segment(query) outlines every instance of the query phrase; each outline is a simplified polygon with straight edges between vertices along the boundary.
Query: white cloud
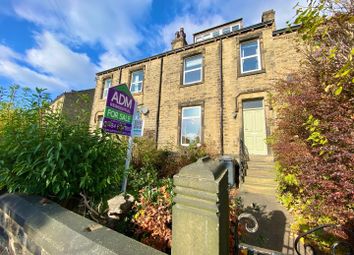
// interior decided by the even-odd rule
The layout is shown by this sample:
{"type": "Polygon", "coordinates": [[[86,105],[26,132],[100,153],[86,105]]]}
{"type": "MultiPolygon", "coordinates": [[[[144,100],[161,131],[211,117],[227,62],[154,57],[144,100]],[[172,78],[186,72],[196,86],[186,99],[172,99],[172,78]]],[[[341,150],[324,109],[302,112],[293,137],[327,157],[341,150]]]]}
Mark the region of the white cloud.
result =
{"type": "Polygon", "coordinates": [[[104,2],[95,0],[76,1],[70,0],[49,0],[45,1],[37,0],[13,0],[7,2],[6,6],[11,6],[15,16],[35,24],[42,32],[35,34],[36,45],[32,48],[27,50],[25,55],[18,54],[11,49],[0,44],[0,63],[3,70],[0,70],[0,76],[6,77],[12,81],[28,85],[36,83],[40,86],[49,86],[53,91],[65,88],[76,89],[94,87],[95,72],[123,64],[127,62],[126,56],[134,56],[138,51],[138,46],[143,38],[138,26],[151,6],[153,0],[105,0],[104,2]],[[103,53],[97,57],[97,63],[94,63],[86,53],[80,53],[75,50],[83,46],[103,49],[103,53]]]}
{"type": "Polygon", "coordinates": [[[27,87],[33,88],[38,87],[43,88],[47,88],[49,92],[52,92],[60,90],[67,90],[69,86],[62,81],[52,76],[41,74],[32,70],[28,68],[17,64],[8,60],[2,59],[0,57],[0,75],[6,77],[10,79],[15,83],[20,84],[27,87]]]}
{"type": "Polygon", "coordinates": [[[38,47],[27,50],[27,62],[37,69],[49,74],[62,80],[65,81],[74,88],[85,87],[92,87],[94,83],[95,72],[97,71],[97,67],[91,63],[89,58],[86,54],[75,52],[57,40],[54,35],[48,32],[44,32],[43,34],[40,34],[35,37],[38,47]]]}
{"type": "Polygon", "coordinates": [[[170,23],[160,28],[160,32],[163,42],[163,47],[167,50],[171,49],[171,42],[174,37],[174,33],[181,27],[183,27],[187,35],[187,40],[190,44],[193,40],[193,34],[204,29],[218,25],[239,18],[243,18],[244,26],[250,26],[261,22],[261,17],[263,12],[272,9],[276,10],[276,16],[275,16],[277,28],[281,28],[286,27],[286,21],[290,20],[294,17],[295,13],[294,7],[297,2],[303,3],[307,0],[272,0],[266,1],[250,0],[246,3],[242,0],[191,0],[186,3],[184,0],[178,0],[183,6],[180,14],[170,23]]]}
{"type": "Polygon", "coordinates": [[[123,56],[119,54],[115,54],[111,52],[106,52],[100,56],[99,69],[102,70],[106,70],[128,62],[123,56]]]}
{"type": "Polygon", "coordinates": [[[0,44],[0,59],[19,59],[21,58],[20,54],[19,54],[15,52],[10,48],[4,45],[0,44]]]}
{"type": "Polygon", "coordinates": [[[178,17],[170,23],[160,29],[161,38],[159,37],[156,39],[160,40],[162,39],[165,50],[171,50],[171,42],[174,38],[176,30],[177,32],[182,26],[186,34],[188,44],[193,42],[193,33],[195,33],[202,30],[225,22],[221,16],[216,15],[212,16],[207,19],[203,19],[199,20],[195,19],[193,16],[187,15],[185,16],[180,16],[178,17]]]}
{"type": "Polygon", "coordinates": [[[35,23],[43,28],[61,35],[68,43],[79,44],[84,43],[92,45],[97,44],[101,44],[105,50],[110,52],[115,55],[123,55],[123,50],[128,53],[135,51],[142,38],[137,27],[151,5],[152,0],[105,0],[104,2],[95,0],[76,1],[68,0],[49,0],[45,1],[31,0],[24,1],[16,0],[13,5],[15,12],[18,16],[31,22],[35,23]]]}
{"type": "MultiPolygon", "coordinates": [[[[192,43],[192,34],[207,28],[238,18],[243,17],[246,26],[260,22],[262,12],[271,9],[275,9],[278,28],[285,26],[285,21],[291,19],[296,12],[291,8],[296,4],[297,0],[272,0],[266,1],[252,0],[246,1],[240,0],[179,0],[180,4],[177,9],[171,12],[172,21],[162,26],[145,23],[152,5],[152,0],[106,0],[102,1],[92,0],[81,1],[77,0],[0,0],[4,6],[12,7],[3,9],[0,13],[12,15],[35,24],[39,33],[35,34],[35,46],[27,50],[25,55],[20,54],[0,43],[0,75],[26,85],[49,86],[52,90],[85,88],[94,86],[94,78],[95,72],[123,64],[142,55],[147,51],[159,52],[163,50],[170,50],[172,41],[175,33],[180,27],[184,27],[188,42],[192,43]],[[77,51],[84,48],[98,49],[102,52],[99,56],[91,55],[92,59],[88,55],[77,51]]],[[[155,18],[148,21],[155,22],[155,18]]],[[[303,3],[307,0],[299,0],[303,3]]]]}
{"type": "MultiPolygon", "coordinates": [[[[184,10],[185,13],[193,13],[195,17],[202,17],[207,20],[211,16],[217,14],[221,16],[227,21],[239,18],[244,18],[245,24],[247,26],[261,22],[261,16],[263,12],[272,9],[276,10],[276,23],[279,28],[286,26],[286,21],[290,20],[295,16],[295,11],[293,8],[298,2],[302,3],[306,3],[306,0],[266,0],[268,1],[250,0],[246,1],[242,0],[190,0],[189,2],[184,10]]],[[[185,0],[178,0],[183,4],[185,0]]]]}

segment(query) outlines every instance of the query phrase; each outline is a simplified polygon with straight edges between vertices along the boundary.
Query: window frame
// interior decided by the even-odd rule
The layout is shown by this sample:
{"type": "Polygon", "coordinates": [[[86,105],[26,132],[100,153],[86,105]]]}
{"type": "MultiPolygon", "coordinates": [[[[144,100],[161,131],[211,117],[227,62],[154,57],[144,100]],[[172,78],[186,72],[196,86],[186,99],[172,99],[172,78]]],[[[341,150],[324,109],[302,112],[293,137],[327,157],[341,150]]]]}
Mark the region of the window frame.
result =
{"type": "Polygon", "coordinates": [[[240,48],[239,46],[240,54],[240,74],[246,74],[256,72],[262,70],[261,53],[260,44],[260,40],[259,38],[257,39],[240,42],[240,48]],[[253,55],[245,57],[242,57],[242,45],[245,44],[253,42],[256,41],[257,43],[257,53],[253,55]],[[258,68],[253,70],[245,71],[243,69],[243,61],[244,59],[255,58],[253,57],[257,57],[258,64],[258,68]]]}
{"type": "Polygon", "coordinates": [[[191,55],[184,58],[183,61],[183,72],[182,85],[185,86],[196,84],[203,82],[203,77],[204,73],[203,68],[204,70],[204,58],[202,53],[199,54],[191,55]],[[185,70],[186,66],[186,61],[192,58],[197,56],[200,56],[201,60],[201,67],[199,68],[195,68],[191,70],[185,70]],[[198,70],[200,69],[200,79],[196,81],[190,82],[187,83],[185,79],[186,77],[186,73],[198,70]]]}
{"type": "Polygon", "coordinates": [[[101,99],[105,100],[107,98],[108,94],[108,90],[111,86],[112,88],[112,77],[108,77],[103,79],[103,83],[102,90],[101,99]],[[110,80],[110,84],[107,88],[105,87],[106,81],[107,81],[110,80]]]}
{"type": "Polygon", "coordinates": [[[103,122],[104,116],[102,115],[98,115],[97,118],[97,127],[98,129],[102,129],[103,127],[103,122]]]}
{"type": "Polygon", "coordinates": [[[144,92],[143,91],[144,81],[145,77],[145,73],[143,68],[141,69],[139,69],[131,71],[130,76],[130,84],[129,89],[132,94],[136,94],[144,92]],[[138,73],[136,72],[142,72],[143,76],[141,81],[137,82],[135,82],[133,81],[133,77],[134,73],[138,73]],[[132,91],[132,88],[133,84],[138,84],[141,83],[141,90],[136,91],[132,91]]]}
{"type": "Polygon", "coordinates": [[[229,25],[216,29],[212,30],[209,32],[195,36],[194,41],[196,43],[220,36],[232,33],[241,29],[241,23],[238,23],[229,25]],[[229,32],[225,33],[224,32],[225,29],[229,29],[229,32]],[[233,29],[234,27],[238,27],[237,29],[233,29]],[[215,35],[215,33],[218,33],[218,35],[215,35]]]}
{"type": "Polygon", "coordinates": [[[202,105],[195,105],[191,106],[182,106],[181,109],[180,128],[180,143],[179,141],[180,146],[187,147],[191,144],[183,143],[183,137],[182,139],[183,133],[183,123],[184,119],[194,119],[199,118],[195,116],[189,117],[184,117],[184,111],[185,109],[198,108],[199,110],[200,129],[199,136],[199,143],[197,143],[197,146],[201,146],[202,143],[203,121],[202,117],[203,113],[203,109],[202,105]]]}

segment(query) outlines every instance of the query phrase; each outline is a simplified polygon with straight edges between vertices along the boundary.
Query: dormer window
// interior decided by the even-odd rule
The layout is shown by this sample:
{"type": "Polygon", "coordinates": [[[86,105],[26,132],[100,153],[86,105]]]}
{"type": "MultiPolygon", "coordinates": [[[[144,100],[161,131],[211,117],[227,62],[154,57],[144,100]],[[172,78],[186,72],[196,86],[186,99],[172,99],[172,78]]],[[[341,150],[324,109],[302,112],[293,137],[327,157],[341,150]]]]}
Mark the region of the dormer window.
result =
{"type": "Polygon", "coordinates": [[[203,31],[205,32],[200,32],[196,35],[194,37],[194,42],[199,42],[213,38],[223,35],[230,34],[228,33],[234,32],[240,29],[242,24],[242,21],[240,20],[236,20],[236,21],[222,25],[203,31]]]}
{"type": "Polygon", "coordinates": [[[227,34],[230,33],[230,27],[225,27],[227,28],[223,28],[222,31],[223,34],[227,34]]]}
{"type": "Polygon", "coordinates": [[[240,29],[240,25],[238,24],[239,25],[232,26],[232,32],[236,31],[240,29]]]}

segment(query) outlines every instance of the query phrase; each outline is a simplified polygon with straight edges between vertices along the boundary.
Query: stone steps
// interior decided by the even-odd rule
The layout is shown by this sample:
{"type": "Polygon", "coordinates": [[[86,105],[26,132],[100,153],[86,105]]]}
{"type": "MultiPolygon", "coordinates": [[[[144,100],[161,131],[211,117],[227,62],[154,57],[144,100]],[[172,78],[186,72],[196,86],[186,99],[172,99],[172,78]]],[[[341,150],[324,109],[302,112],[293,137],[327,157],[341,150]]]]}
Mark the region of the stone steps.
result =
{"type": "Polygon", "coordinates": [[[250,166],[259,167],[274,168],[275,164],[272,162],[255,161],[249,161],[246,163],[250,166]]]}
{"type": "Polygon", "coordinates": [[[247,174],[245,178],[245,182],[240,185],[240,191],[245,193],[260,194],[264,195],[275,196],[275,193],[277,185],[276,180],[275,182],[276,173],[274,169],[274,163],[268,157],[260,156],[253,156],[253,158],[257,158],[259,160],[251,160],[247,162],[248,164],[247,174]]]}
{"type": "Polygon", "coordinates": [[[246,176],[247,181],[245,182],[249,184],[259,185],[263,185],[267,186],[276,187],[277,185],[277,184],[274,178],[263,177],[255,176],[246,176]]]}
{"type": "Polygon", "coordinates": [[[276,172],[272,169],[262,169],[250,168],[250,166],[247,170],[247,176],[259,177],[275,179],[276,175],[276,172]]]}
{"type": "Polygon", "coordinates": [[[270,162],[274,163],[274,157],[272,156],[255,155],[249,155],[250,161],[251,162],[270,162]]]}
{"type": "Polygon", "coordinates": [[[294,238],[290,230],[290,223],[292,222],[292,218],[284,207],[279,202],[276,197],[277,196],[276,189],[277,187],[275,165],[272,159],[266,157],[254,156],[248,163],[247,173],[245,177],[245,182],[240,184],[240,191],[239,195],[242,199],[244,207],[244,211],[252,214],[257,220],[259,224],[259,230],[253,234],[245,234],[243,237],[243,241],[248,244],[280,252],[289,255],[294,255],[295,253],[293,248],[294,238]]]}
{"type": "Polygon", "coordinates": [[[275,197],[275,187],[273,186],[267,186],[263,185],[257,186],[253,184],[251,185],[244,183],[242,185],[241,183],[240,192],[243,194],[252,193],[257,194],[271,196],[275,197]]]}

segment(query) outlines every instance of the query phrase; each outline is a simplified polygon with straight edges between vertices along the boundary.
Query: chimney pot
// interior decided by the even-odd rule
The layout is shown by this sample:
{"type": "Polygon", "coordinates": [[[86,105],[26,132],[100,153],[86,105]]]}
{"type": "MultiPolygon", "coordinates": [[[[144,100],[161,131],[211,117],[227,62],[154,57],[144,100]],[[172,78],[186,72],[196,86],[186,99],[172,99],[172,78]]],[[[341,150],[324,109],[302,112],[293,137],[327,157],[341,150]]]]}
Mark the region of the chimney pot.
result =
{"type": "Polygon", "coordinates": [[[186,35],[182,26],[180,29],[180,30],[175,33],[175,37],[173,41],[171,42],[172,48],[172,49],[176,49],[181,48],[189,44],[187,43],[186,39],[186,35]]]}
{"type": "Polygon", "coordinates": [[[264,12],[263,11],[262,18],[262,22],[273,21],[275,20],[275,11],[272,9],[264,12]]]}

